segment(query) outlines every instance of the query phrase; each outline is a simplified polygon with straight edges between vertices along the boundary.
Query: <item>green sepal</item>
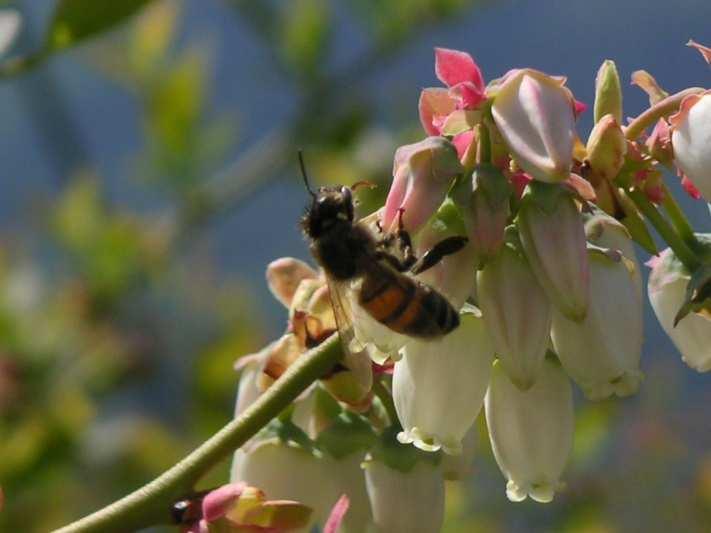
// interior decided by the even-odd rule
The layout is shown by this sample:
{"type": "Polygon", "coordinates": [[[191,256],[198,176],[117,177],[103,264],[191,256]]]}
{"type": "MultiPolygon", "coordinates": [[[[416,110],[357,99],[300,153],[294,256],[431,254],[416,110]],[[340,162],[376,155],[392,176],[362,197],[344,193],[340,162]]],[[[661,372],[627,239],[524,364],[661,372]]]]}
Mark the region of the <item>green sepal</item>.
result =
{"type": "Polygon", "coordinates": [[[374,446],[371,451],[371,455],[372,459],[383,463],[393,469],[405,473],[410,472],[418,462],[424,461],[436,466],[442,461],[441,452],[425,452],[410,444],[401,444],[397,439],[397,435],[401,428],[399,425],[393,425],[386,429],[376,441],[374,446]]]}
{"type": "Polygon", "coordinates": [[[319,434],[316,440],[316,445],[322,450],[337,459],[343,458],[356,452],[369,450],[375,443],[377,438],[370,423],[363,417],[350,411],[343,411],[331,424],[331,425],[319,434]]]}
{"type": "Polygon", "coordinates": [[[257,438],[259,440],[279,439],[281,442],[286,443],[296,444],[303,449],[313,454],[317,453],[314,443],[303,430],[294,424],[290,419],[280,416],[269,423],[258,433],[257,438]]]}
{"type": "Polygon", "coordinates": [[[467,233],[463,215],[451,194],[446,197],[444,201],[437,211],[430,220],[429,224],[432,229],[443,233],[463,235],[467,233]]]}
{"type": "Polygon", "coordinates": [[[500,169],[490,164],[481,164],[474,169],[472,177],[472,194],[483,193],[485,199],[492,210],[496,210],[500,209],[508,203],[513,191],[513,188],[500,169]]]}
{"type": "Polygon", "coordinates": [[[703,264],[692,274],[687,286],[684,301],[674,319],[674,327],[685,317],[692,312],[711,317],[711,264],[703,264]]]}
{"type": "Polygon", "coordinates": [[[559,202],[566,198],[572,197],[572,192],[559,184],[551,184],[533,180],[527,185],[521,200],[521,209],[525,205],[530,204],[547,214],[551,214],[555,212],[559,202]]]}
{"type": "Polygon", "coordinates": [[[623,224],[630,234],[633,240],[641,246],[646,251],[652,255],[657,255],[659,251],[647,226],[633,202],[627,197],[626,193],[622,192],[616,196],[625,216],[617,219],[623,224]]]}

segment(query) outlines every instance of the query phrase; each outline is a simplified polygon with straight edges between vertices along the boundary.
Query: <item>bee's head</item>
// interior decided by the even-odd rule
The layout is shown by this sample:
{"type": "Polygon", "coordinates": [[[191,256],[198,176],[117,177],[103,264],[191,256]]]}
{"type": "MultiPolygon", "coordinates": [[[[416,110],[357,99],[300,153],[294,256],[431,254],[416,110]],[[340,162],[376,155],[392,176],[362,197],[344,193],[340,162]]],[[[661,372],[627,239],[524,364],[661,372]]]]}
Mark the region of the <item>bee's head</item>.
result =
{"type": "Polygon", "coordinates": [[[351,225],[354,218],[354,210],[351,189],[345,186],[321,187],[313,196],[313,201],[304,218],[304,229],[311,238],[318,238],[335,226],[345,224],[351,225]]]}
{"type": "Polygon", "coordinates": [[[302,220],[302,227],[309,237],[316,239],[336,226],[346,224],[350,227],[354,218],[354,211],[352,193],[350,188],[345,186],[321,187],[315,192],[311,189],[306,171],[302,151],[298,152],[302,176],[308,192],[312,197],[312,203],[302,220]]]}

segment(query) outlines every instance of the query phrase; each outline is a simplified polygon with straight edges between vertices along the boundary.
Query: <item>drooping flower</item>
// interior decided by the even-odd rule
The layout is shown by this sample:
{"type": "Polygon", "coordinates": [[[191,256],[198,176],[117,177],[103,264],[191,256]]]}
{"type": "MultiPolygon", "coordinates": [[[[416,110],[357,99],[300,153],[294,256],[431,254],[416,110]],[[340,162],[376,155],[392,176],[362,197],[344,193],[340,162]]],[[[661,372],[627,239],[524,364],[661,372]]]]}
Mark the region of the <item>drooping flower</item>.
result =
{"type": "Polygon", "coordinates": [[[314,510],[307,528],[325,524],[331,510],[341,495],[346,494],[351,502],[350,509],[341,527],[342,533],[356,533],[366,530],[370,522],[370,510],[365,490],[364,477],[360,465],[363,459],[362,455],[354,454],[338,461],[315,451],[306,450],[292,443],[283,442],[276,438],[252,442],[235,452],[231,473],[232,482],[240,480],[264,490],[272,498],[298,500],[314,510]]]}
{"type": "Polygon", "coordinates": [[[593,249],[589,253],[591,273],[591,301],[586,318],[581,323],[570,320],[554,311],[551,335],[554,347],[566,371],[581,388],[588,399],[595,400],[603,399],[612,395],[627,396],[636,393],[643,377],[639,368],[643,336],[642,302],[639,296],[639,287],[630,263],[618,254],[614,256],[593,249]]]}
{"type": "Polygon", "coordinates": [[[444,481],[441,468],[426,461],[419,461],[408,471],[398,470],[377,459],[371,459],[364,464],[367,490],[373,513],[373,519],[379,533],[430,533],[440,531],[444,518],[444,481]]]}
{"type": "Polygon", "coordinates": [[[441,449],[446,453],[455,455],[462,453],[462,439],[473,424],[482,405],[487,385],[494,352],[482,319],[468,312],[462,314],[460,326],[452,332],[437,340],[427,341],[413,341],[404,347],[402,359],[396,362],[393,377],[393,399],[403,430],[398,436],[400,443],[411,443],[424,451],[435,451],[441,449]]]}
{"type": "Polygon", "coordinates": [[[523,392],[509,380],[500,363],[495,363],[485,403],[487,425],[494,455],[501,471],[507,479],[506,494],[512,502],[523,501],[529,496],[536,501],[544,503],[550,502],[561,485],[560,478],[572,448],[574,424],[572,389],[565,373],[556,362],[545,360],[539,380],[528,390],[523,392]]]}
{"type": "Polygon", "coordinates": [[[559,182],[568,178],[571,168],[575,129],[574,100],[570,92],[560,80],[531,69],[521,69],[510,73],[504,78],[495,95],[491,111],[496,125],[504,138],[517,164],[528,174],[537,180],[550,183],[559,182]]]}
{"type": "Polygon", "coordinates": [[[401,216],[404,228],[411,233],[416,233],[442,203],[454,177],[463,172],[455,147],[444,137],[429,137],[417,143],[400,147],[395,154],[393,174],[394,178],[383,210],[382,225],[387,231],[394,228],[401,216]]]}
{"type": "Polygon", "coordinates": [[[490,262],[478,273],[477,282],[478,301],[483,313],[483,317],[502,367],[515,385],[523,390],[529,389],[536,381],[540,372],[549,342],[552,317],[552,308],[543,290],[537,281],[526,259],[513,245],[507,244],[501,250],[496,259],[490,262]]]}
{"type": "Polygon", "coordinates": [[[653,309],[663,329],[673,342],[681,354],[683,361],[690,367],[700,372],[711,371],[711,317],[701,313],[690,313],[674,325],[675,318],[685,299],[685,295],[691,276],[668,247],[659,256],[648,263],[652,268],[648,283],[648,295],[653,309]]]}
{"type": "Polygon", "coordinates": [[[549,299],[560,312],[574,320],[582,320],[586,315],[590,294],[590,278],[584,229],[582,219],[572,195],[559,187],[534,181],[529,184],[527,192],[522,199],[516,223],[518,228],[522,247],[537,280],[543,288],[549,299]]]}
{"type": "Polygon", "coordinates": [[[676,164],[700,192],[707,202],[711,202],[711,151],[709,147],[711,143],[711,89],[702,94],[691,95],[684,99],[678,113],[669,118],[672,125],[672,142],[676,164]]]}
{"type": "Polygon", "coordinates": [[[585,219],[585,233],[589,242],[597,246],[611,250],[620,252],[626,263],[629,272],[633,279],[638,292],[639,299],[642,300],[642,282],[641,269],[637,259],[633,241],[627,228],[620,222],[604,213],[599,212],[585,219]]]}

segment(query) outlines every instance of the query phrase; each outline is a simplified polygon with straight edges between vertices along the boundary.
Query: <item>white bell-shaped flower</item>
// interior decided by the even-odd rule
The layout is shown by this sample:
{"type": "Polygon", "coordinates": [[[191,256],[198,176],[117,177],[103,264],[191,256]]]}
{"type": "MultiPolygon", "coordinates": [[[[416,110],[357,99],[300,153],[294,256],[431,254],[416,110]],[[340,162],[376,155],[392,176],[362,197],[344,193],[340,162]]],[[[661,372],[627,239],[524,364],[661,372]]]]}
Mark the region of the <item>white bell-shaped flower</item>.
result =
{"type": "Polygon", "coordinates": [[[407,472],[395,469],[378,460],[370,460],[364,464],[367,489],[377,533],[435,533],[440,531],[444,520],[444,501],[445,487],[441,468],[426,461],[418,461],[413,468],[407,472]]]}
{"type": "Polygon", "coordinates": [[[522,246],[531,268],[550,301],[562,313],[574,320],[581,320],[585,317],[590,297],[590,276],[586,250],[586,239],[581,215],[572,196],[559,187],[532,182],[523,198],[516,221],[522,246]]]}
{"type": "Polygon", "coordinates": [[[323,526],[333,506],[342,494],[346,494],[351,502],[351,507],[340,529],[342,533],[358,533],[366,530],[371,520],[363,473],[360,467],[362,455],[354,454],[338,461],[334,459],[273,438],[252,443],[241,448],[235,453],[231,473],[231,482],[241,481],[261,489],[273,499],[296,500],[314,509],[312,519],[305,532],[315,525],[323,526]]]}
{"type": "Polygon", "coordinates": [[[404,357],[396,363],[393,376],[393,399],[403,430],[398,436],[400,443],[411,443],[424,451],[435,451],[441,449],[446,453],[456,455],[462,452],[462,439],[473,423],[482,405],[488,382],[494,350],[482,318],[468,312],[460,315],[461,322],[458,328],[438,340],[426,341],[413,340],[403,350],[404,357]]]}
{"type": "Polygon", "coordinates": [[[552,307],[529,266],[526,258],[511,245],[506,244],[495,259],[486,264],[485,268],[478,273],[477,282],[478,302],[482,310],[484,320],[493,343],[498,358],[509,377],[520,389],[526,390],[534,384],[540,371],[549,341],[552,316],[552,307]]]}
{"type": "Polygon", "coordinates": [[[613,394],[624,396],[636,393],[643,377],[639,368],[643,337],[642,301],[639,297],[636,283],[628,261],[618,255],[616,260],[599,251],[589,251],[591,277],[591,300],[586,318],[581,322],[575,322],[554,311],[551,335],[554,347],[566,371],[581,388],[588,399],[597,400],[606,398],[613,394]]]}
{"type": "Polygon", "coordinates": [[[630,234],[626,227],[614,218],[604,213],[600,213],[589,218],[585,223],[585,232],[588,240],[595,245],[607,249],[620,252],[627,261],[627,266],[636,286],[640,300],[642,299],[642,281],[641,270],[630,234]]]}
{"type": "Polygon", "coordinates": [[[679,113],[671,117],[672,127],[672,143],[674,152],[675,162],[683,172],[694,184],[706,201],[711,201],[711,137],[711,89],[703,94],[688,96],[682,103],[679,113]]]}
{"type": "Polygon", "coordinates": [[[648,284],[648,294],[653,309],[662,327],[681,353],[683,361],[690,367],[700,372],[706,372],[711,370],[711,317],[696,313],[690,313],[682,319],[674,326],[675,317],[684,302],[685,295],[690,278],[689,274],[675,257],[670,249],[666,249],[660,255],[651,262],[652,269],[648,284]]]}
{"type": "Polygon", "coordinates": [[[572,388],[566,374],[555,361],[545,360],[538,380],[528,391],[521,391],[510,380],[498,362],[494,364],[491,381],[486,398],[486,417],[492,448],[499,467],[507,480],[506,492],[509,500],[516,502],[523,501],[529,496],[536,501],[544,503],[550,502],[561,485],[560,478],[572,449],[574,425],[572,388]]]}

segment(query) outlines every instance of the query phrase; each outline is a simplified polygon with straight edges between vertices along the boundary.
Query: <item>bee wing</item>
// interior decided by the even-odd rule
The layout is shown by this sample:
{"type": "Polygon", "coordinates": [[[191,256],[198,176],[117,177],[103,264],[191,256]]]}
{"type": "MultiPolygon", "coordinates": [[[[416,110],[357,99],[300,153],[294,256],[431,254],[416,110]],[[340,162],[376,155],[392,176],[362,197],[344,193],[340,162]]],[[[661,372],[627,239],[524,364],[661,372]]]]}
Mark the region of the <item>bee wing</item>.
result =
{"type": "Polygon", "coordinates": [[[340,400],[353,405],[362,404],[368,397],[369,392],[372,388],[373,378],[371,358],[365,346],[356,338],[353,325],[353,316],[349,298],[346,292],[351,289],[345,283],[336,281],[327,277],[330,297],[337,328],[342,345],[343,355],[342,363],[351,374],[357,392],[354,397],[352,387],[346,387],[349,392],[346,396],[339,396],[339,393],[332,391],[340,400]]]}
{"type": "Polygon", "coordinates": [[[326,275],[327,282],[329,289],[329,294],[336,324],[346,359],[351,354],[361,353],[366,348],[356,339],[353,327],[353,316],[349,300],[346,291],[350,290],[344,282],[339,282],[326,275]]]}

